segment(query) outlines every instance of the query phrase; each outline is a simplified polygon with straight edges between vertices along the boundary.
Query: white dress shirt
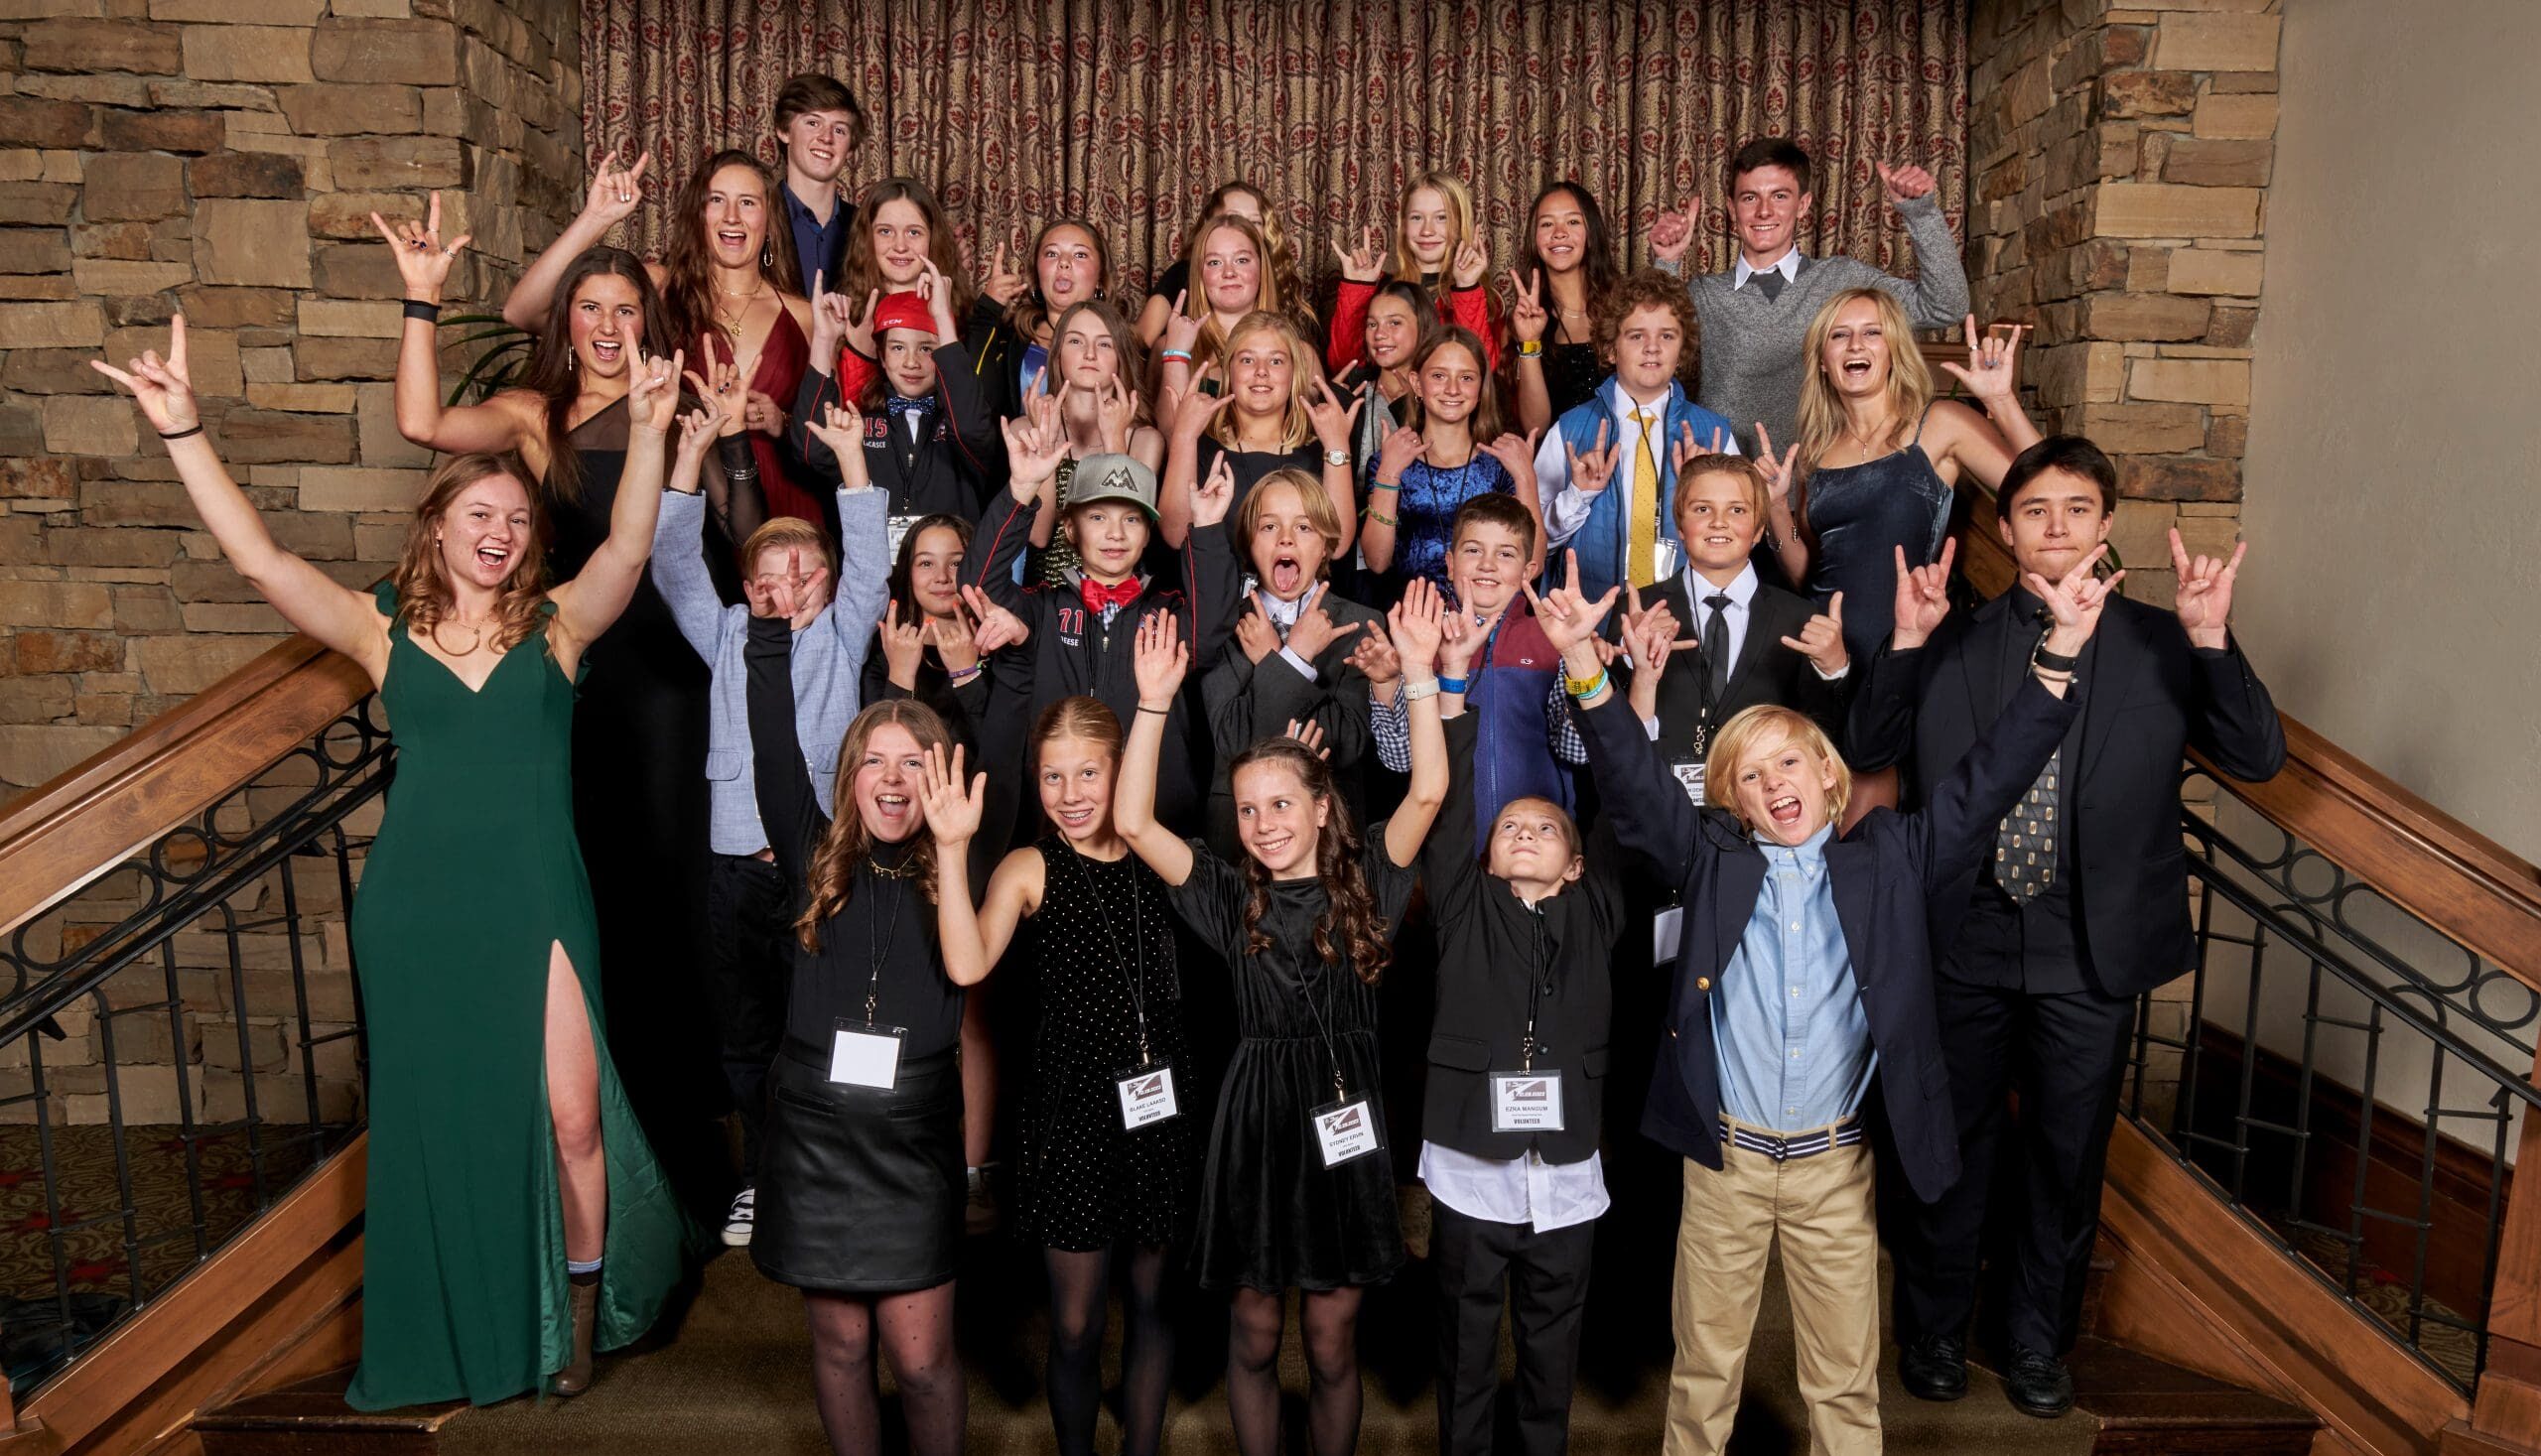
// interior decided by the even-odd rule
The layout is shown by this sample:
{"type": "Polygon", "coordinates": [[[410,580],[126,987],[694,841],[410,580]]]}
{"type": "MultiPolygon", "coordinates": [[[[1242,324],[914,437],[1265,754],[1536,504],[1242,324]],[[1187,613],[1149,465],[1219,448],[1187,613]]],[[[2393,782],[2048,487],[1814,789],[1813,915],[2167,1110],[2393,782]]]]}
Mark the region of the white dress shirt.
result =
{"type": "MultiPolygon", "coordinates": [[[[1631,520],[1633,479],[1638,442],[1645,427],[1653,432],[1652,446],[1661,480],[1669,478],[1669,444],[1665,438],[1668,397],[1646,405],[1637,403],[1619,388],[1614,391],[1614,429],[1608,433],[1609,446],[1618,446],[1606,492],[1614,493],[1627,521],[1631,520]]],[[[1569,478],[1564,435],[1556,428],[1549,431],[1539,447],[1536,465],[1540,499],[1546,502],[1547,537],[1551,547],[1562,547],[1586,522],[1598,496],[1577,489],[1569,478]]],[[[1724,453],[1738,454],[1734,439],[1724,443],[1724,453]]]]}
{"type": "MultiPolygon", "coordinates": [[[[1669,603],[1678,615],[1683,635],[1699,642],[1711,611],[1702,598],[1715,594],[1724,594],[1731,599],[1721,609],[1728,635],[1728,662],[1734,666],[1740,659],[1751,616],[1752,603],[1760,584],[1752,562],[1727,586],[1714,587],[1688,564],[1679,580],[1682,601],[1669,603]]],[[[1834,681],[1847,676],[1850,664],[1831,674],[1811,662],[1810,666],[1821,680],[1834,681]]],[[[1660,724],[1655,717],[1642,720],[1651,741],[1660,739],[1660,724]]],[[[1697,659],[1687,656],[1684,665],[1692,667],[1697,659]]]]}
{"type": "MultiPolygon", "coordinates": [[[[1247,575],[1244,588],[1246,596],[1261,603],[1267,615],[1275,628],[1282,644],[1277,654],[1310,683],[1318,681],[1318,673],[1311,663],[1285,644],[1302,610],[1303,596],[1295,601],[1282,601],[1263,587],[1258,578],[1247,575]]],[[[1315,588],[1310,584],[1307,590],[1311,594],[1315,588]]]]}
{"type": "Polygon", "coordinates": [[[1536,1233],[1547,1233],[1589,1222],[1603,1214],[1610,1205],[1598,1153],[1566,1165],[1545,1163],[1533,1154],[1506,1160],[1482,1158],[1424,1139],[1417,1173],[1435,1201],[1466,1217],[1503,1224],[1528,1226],[1536,1233]]]}
{"type": "Polygon", "coordinates": [[[1775,272],[1782,275],[1786,284],[1797,281],[1801,253],[1795,245],[1767,269],[1760,270],[1750,267],[1742,254],[1733,267],[1732,291],[1745,287],[1751,278],[1760,272],[1775,272]]]}

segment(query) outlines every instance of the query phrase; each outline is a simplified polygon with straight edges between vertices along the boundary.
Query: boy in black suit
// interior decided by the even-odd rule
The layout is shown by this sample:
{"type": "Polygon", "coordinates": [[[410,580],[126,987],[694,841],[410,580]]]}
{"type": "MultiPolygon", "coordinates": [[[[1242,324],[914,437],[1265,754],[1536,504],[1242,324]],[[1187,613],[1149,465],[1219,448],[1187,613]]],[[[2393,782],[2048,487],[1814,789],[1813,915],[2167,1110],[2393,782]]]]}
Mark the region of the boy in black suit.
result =
{"type": "Polygon", "coordinates": [[[1822,728],[1788,707],[1751,707],[1723,727],[1711,745],[1700,810],[1676,790],[1647,735],[1612,693],[1593,635],[1616,594],[1591,603],[1566,587],[1538,606],[1545,635],[1562,647],[1569,689],[1580,703],[1591,762],[1619,844],[1655,862],[1683,898],[1662,1068],[1653,1083],[1642,1130],[1685,1158],[1673,1305],[1676,1340],[1665,1449],[1673,1456],[1721,1451],[1730,1430],[1769,1252],[1779,1243],[1794,1316],[1800,1385],[1810,1406],[1810,1449],[1842,1456],[1879,1450],[1877,1238],[1862,1110],[1875,1076],[1902,1170],[1919,1199],[1936,1199],[1959,1174],[1933,992],[1930,913],[1936,892],[1970,870],[2073,722],[2069,664],[2090,638],[2111,586],[2090,577],[2093,555],[2055,583],[2032,579],[2056,622],[2006,710],[1914,815],[1875,808],[1837,839],[1851,776],[1822,728]]]}
{"type": "Polygon", "coordinates": [[[1841,593],[1819,614],[1808,599],[1762,582],[1750,558],[1767,518],[1770,494],[1754,462],[1724,453],[1688,459],[1680,468],[1674,509],[1684,557],[1682,568],[1644,593],[1636,590],[1624,626],[1624,642],[1634,665],[1627,699],[1666,760],[1698,802],[1700,765],[1719,727],[1746,707],[1770,703],[1799,710],[1832,734],[1840,732],[1852,675],[1841,632],[1841,593]],[[1674,672],[1662,671],[1672,654],[1678,659],[1674,672]]]}
{"type": "MultiPolygon", "coordinates": [[[[2184,747],[2193,741],[2222,772],[2251,782],[2273,776],[2285,759],[2281,723],[2266,690],[2232,642],[2226,623],[2241,556],[2190,559],[2175,530],[2170,540],[2180,583],[2175,611],[2117,598],[2076,666],[2078,714],[2054,759],[1993,836],[1987,866],[1964,865],[1934,909],[1939,1010],[1965,1175],[1897,1242],[1896,1320],[1904,1385],[1922,1399],[1955,1399],[1965,1391],[1965,1336],[1983,1254],[2001,1265],[2007,1393],[2023,1412],[2053,1418],[2073,1403],[2063,1356],[2074,1339],[2136,996],[2192,969],[2194,955],[2178,785],[2184,747]],[[2022,1159],[2025,1211],[2003,1221],[2011,1247],[1979,1250],[1997,1153],[2022,1159]],[[2021,1127],[2010,1130],[2004,1092],[2020,1089],[2021,1127]]],[[[1940,619],[1948,555],[1916,577],[1921,603],[1900,596],[1895,637],[1869,666],[1852,708],[1850,743],[1857,770],[1910,759],[1909,779],[1930,786],[2007,712],[2040,631],[2036,591],[2017,587],[1960,618],[1940,619]]],[[[2053,575],[2097,551],[2111,525],[2117,481],[2110,460],[2084,438],[2056,435],[2027,448],[2007,469],[1998,492],[2000,530],[2024,574],[2053,575]]]]}

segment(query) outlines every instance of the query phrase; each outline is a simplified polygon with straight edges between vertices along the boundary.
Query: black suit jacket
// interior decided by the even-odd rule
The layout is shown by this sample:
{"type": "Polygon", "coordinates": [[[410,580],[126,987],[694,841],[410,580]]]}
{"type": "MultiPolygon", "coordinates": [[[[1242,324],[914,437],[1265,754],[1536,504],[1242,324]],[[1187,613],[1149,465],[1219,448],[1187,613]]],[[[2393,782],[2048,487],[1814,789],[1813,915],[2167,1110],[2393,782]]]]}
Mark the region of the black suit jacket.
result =
{"type": "MultiPolygon", "coordinates": [[[[1831,681],[1821,678],[1807,658],[1781,643],[1784,636],[1798,638],[1816,609],[1811,600],[1761,582],[1750,603],[1748,627],[1732,662],[1724,698],[1714,706],[1710,722],[1713,736],[1728,719],[1745,708],[1766,704],[1788,707],[1807,715],[1840,741],[1852,687],[1863,677],[1866,664],[1854,663],[1844,677],[1831,681]]],[[[1705,665],[1699,652],[1673,652],[1660,679],[1657,704],[1663,749],[1672,754],[1690,751],[1694,726],[1699,717],[1705,665]]],[[[1694,597],[1696,617],[1685,621],[1684,571],[1644,592],[1644,601],[1665,600],[1679,617],[1682,638],[1699,639],[1702,621],[1698,598],[1710,590],[1702,586],[1694,597]]]]}
{"type": "MultiPolygon", "coordinates": [[[[1933,1202],[1957,1179],[1960,1156],[1936,1008],[1931,918],[1936,898],[1965,877],[1992,844],[1996,826],[2046,765],[2077,709],[2032,681],[1937,786],[1928,807],[1911,814],[1876,808],[1825,851],[1831,894],[1878,1058],[1877,1081],[1901,1165],[1918,1198],[1933,1202]]],[[[1711,990],[1729,971],[1763,888],[1768,863],[1734,815],[1719,809],[1696,811],[1661,761],[1629,708],[1613,696],[1581,716],[1597,783],[1618,843],[1652,860],[1680,893],[1684,911],[1663,1051],[1644,1115],[1644,1134],[1710,1167],[1720,1167],[1718,1063],[1709,1002],[1711,990]]]]}
{"type": "MultiPolygon", "coordinates": [[[[2082,671],[2078,755],[2065,769],[2059,862],[2076,903],[2076,930],[2084,972],[2105,995],[2129,997],[2190,970],[2194,957],[2178,781],[2186,745],[2192,742],[2225,773],[2243,781],[2264,781],[2283,767],[2285,746],[2280,715],[2235,643],[2218,650],[2194,648],[2174,614],[2119,596],[2107,604],[2082,671]]],[[[1853,703],[1848,739],[1856,768],[1877,768],[1911,757],[1914,782],[1933,785],[2002,712],[2007,670],[2035,626],[2019,619],[2008,592],[1963,616],[1953,615],[1920,650],[1881,649],[1853,703]]],[[[1935,955],[1945,957],[1977,888],[1981,864],[1971,863],[1952,882],[1933,921],[1935,955]]]]}

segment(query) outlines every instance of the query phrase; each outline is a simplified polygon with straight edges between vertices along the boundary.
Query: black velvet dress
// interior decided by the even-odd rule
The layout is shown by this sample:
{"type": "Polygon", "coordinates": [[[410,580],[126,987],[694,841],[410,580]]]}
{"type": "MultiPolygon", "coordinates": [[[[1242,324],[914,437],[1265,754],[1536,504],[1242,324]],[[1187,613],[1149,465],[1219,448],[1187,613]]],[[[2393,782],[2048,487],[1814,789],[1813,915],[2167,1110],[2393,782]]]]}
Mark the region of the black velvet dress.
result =
{"type": "MultiPolygon", "coordinates": [[[[1246,955],[1245,908],[1251,892],[1246,873],[1194,839],[1192,875],[1171,893],[1174,909],[1232,970],[1240,1041],[1223,1080],[1206,1160],[1196,1252],[1201,1279],[1212,1287],[1327,1289],[1385,1281],[1404,1259],[1390,1147],[1325,1168],[1308,1114],[1333,1103],[1336,1065],[1348,1099],[1368,1098],[1376,1125],[1385,1125],[1377,1032],[1379,993],[1359,978],[1347,959],[1325,966],[1313,949],[1313,928],[1329,904],[1321,880],[1273,882],[1260,925],[1271,945],[1259,955],[1246,955]]],[[[1415,868],[1395,865],[1385,851],[1383,825],[1369,829],[1361,860],[1389,938],[1399,924],[1416,878],[1415,868]]]]}

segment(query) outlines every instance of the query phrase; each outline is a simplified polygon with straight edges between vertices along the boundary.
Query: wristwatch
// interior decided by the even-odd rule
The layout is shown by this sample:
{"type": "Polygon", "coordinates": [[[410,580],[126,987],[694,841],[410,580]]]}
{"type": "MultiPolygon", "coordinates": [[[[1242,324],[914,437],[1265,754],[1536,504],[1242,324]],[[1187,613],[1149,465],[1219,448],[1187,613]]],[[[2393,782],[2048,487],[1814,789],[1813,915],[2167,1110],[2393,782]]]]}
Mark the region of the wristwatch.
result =
{"type": "Polygon", "coordinates": [[[1348,452],[1343,450],[1326,450],[1323,454],[1323,461],[1328,465],[1345,467],[1351,464],[1351,458],[1348,452]]]}
{"type": "Polygon", "coordinates": [[[1414,683],[1406,683],[1402,690],[1403,701],[1407,704],[1434,696],[1440,691],[1439,681],[1435,677],[1414,683]]]}

